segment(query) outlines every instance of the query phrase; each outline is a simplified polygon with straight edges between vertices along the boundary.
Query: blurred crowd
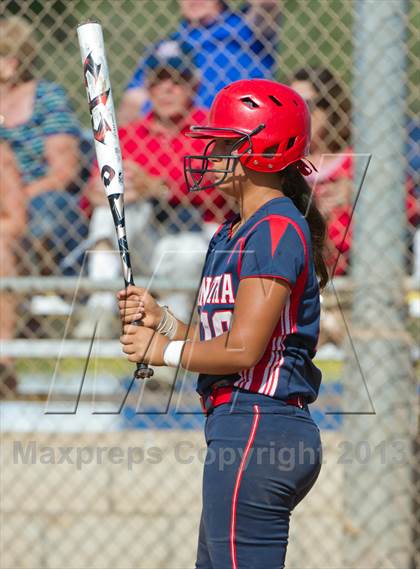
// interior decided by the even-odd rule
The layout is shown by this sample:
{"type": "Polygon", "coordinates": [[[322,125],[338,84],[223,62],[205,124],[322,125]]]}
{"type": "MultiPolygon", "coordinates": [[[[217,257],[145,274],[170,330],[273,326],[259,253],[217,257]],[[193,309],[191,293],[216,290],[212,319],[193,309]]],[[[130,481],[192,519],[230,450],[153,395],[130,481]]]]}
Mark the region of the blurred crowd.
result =
{"type": "MultiPolygon", "coordinates": [[[[199,277],[200,257],[216,227],[229,216],[235,206],[216,190],[192,194],[187,192],[183,171],[183,155],[203,153],[203,140],[184,138],[183,131],[190,124],[205,124],[209,107],[215,94],[227,83],[242,78],[276,77],[281,56],[282,5],[276,0],[248,0],[235,12],[222,0],[178,0],[182,17],[176,31],[138,54],[138,65],[133,71],[118,108],[119,132],[124,166],[126,215],[129,245],[132,252],[135,274],[147,276],[152,274],[177,280],[199,277]]],[[[114,227],[95,162],[91,133],[82,130],[63,87],[36,74],[37,40],[29,21],[14,16],[0,20],[0,157],[1,163],[0,194],[0,277],[19,275],[79,275],[82,267],[94,281],[117,277],[121,271],[119,257],[112,252],[116,248],[114,227]]],[[[351,130],[351,104],[348,86],[330,70],[309,63],[287,80],[307,101],[312,115],[312,141],[309,158],[319,171],[310,178],[315,198],[328,222],[326,254],[331,274],[343,276],[349,273],[351,261],[351,222],[355,193],[351,130]]],[[[420,254],[419,236],[412,238],[419,223],[419,154],[414,150],[420,138],[419,125],[410,124],[407,130],[407,153],[409,165],[406,182],[407,248],[417,247],[417,258],[420,254]]],[[[115,307],[112,293],[97,292],[86,298],[83,315],[72,333],[78,338],[91,337],[93,315],[99,310],[111,315],[115,307]]],[[[13,294],[0,292],[0,339],[13,339],[16,335],[18,303],[13,294]]],[[[34,294],[29,308],[35,312],[65,311],[65,300],[57,295],[46,298],[34,294]]],[[[13,361],[2,355],[0,362],[3,389],[14,389],[13,361]]],[[[322,341],[340,344],[342,333],[334,320],[327,321],[322,341]]],[[[185,318],[188,304],[180,292],[170,302],[181,318],[185,318]]],[[[420,263],[407,266],[408,273],[420,272],[420,263]]]]}

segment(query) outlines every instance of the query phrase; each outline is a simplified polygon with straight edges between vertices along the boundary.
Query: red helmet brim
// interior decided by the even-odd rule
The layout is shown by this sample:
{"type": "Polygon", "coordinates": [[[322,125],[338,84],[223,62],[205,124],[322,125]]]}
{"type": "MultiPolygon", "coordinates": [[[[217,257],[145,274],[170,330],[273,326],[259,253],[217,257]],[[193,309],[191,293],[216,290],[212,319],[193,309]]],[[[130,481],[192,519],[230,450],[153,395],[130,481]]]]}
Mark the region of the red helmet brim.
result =
{"type": "Polygon", "coordinates": [[[196,126],[194,125],[184,132],[185,136],[192,138],[206,139],[219,138],[238,139],[250,133],[234,129],[224,128],[217,128],[202,126],[196,126]]]}

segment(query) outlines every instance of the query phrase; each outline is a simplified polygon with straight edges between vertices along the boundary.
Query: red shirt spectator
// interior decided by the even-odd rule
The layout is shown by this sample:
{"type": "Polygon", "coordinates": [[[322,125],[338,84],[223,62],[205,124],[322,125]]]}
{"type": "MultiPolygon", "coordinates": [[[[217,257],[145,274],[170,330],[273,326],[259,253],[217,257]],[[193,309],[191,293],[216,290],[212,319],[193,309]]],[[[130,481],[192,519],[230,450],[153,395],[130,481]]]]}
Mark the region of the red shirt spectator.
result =
{"type": "MultiPolygon", "coordinates": [[[[335,268],[334,275],[343,275],[348,271],[352,233],[351,219],[355,196],[353,184],[354,164],[354,156],[350,147],[328,161],[324,160],[318,166],[319,173],[313,173],[307,180],[314,185],[314,194],[327,219],[327,230],[326,261],[331,270],[335,268]],[[343,203],[337,203],[341,199],[343,203]]],[[[420,207],[415,195],[415,187],[411,178],[406,179],[406,197],[405,204],[408,226],[416,227],[419,222],[420,214],[420,207]]]]}
{"type": "Polygon", "coordinates": [[[330,271],[334,270],[334,275],[343,275],[348,271],[351,241],[351,228],[350,224],[352,212],[351,198],[352,192],[353,166],[353,157],[350,148],[335,156],[329,156],[330,160],[324,160],[317,164],[318,173],[313,173],[307,180],[314,186],[314,196],[327,221],[327,238],[325,254],[325,259],[330,271]]]}
{"type": "MultiPolygon", "coordinates": [[[[125,200],[127,204],[144,201],[151,198],[157,201],[155,210],[157,219],[164,227],[167,221],[172,231],[197,230],[203,221],[220,223],[229,209],[225,198],[215,189],[208,192],[189,194],[185,180],[183,167],[184,156],[190,154],[203,154],[205,141],[184,137],[184,131],[192,124],[206,124],[207,118],[206,111],[193,106],[193,97],[198,85],[198,80],[191,67],[178,57],[171,57],[166,59],[155,58],[154,64],[148,71],[148,91],[153,110],[148,115],[122,127],[119,131],[125,180],[125,200]],[[169,194],[161,194],[164,186],[169,194]]],[[[91,205],[95,207],[106,203],[97,168],[87,188],[87,194],[91,205]]]]}
{"type": "Polygon", "coordinates": [[[217,216],[227,209],[226,200],[216,189],[193,194],[188,192],[184,176],[183,163],[184,156],[188,154],[202,154],[205,146],[205,140],[186,138],[183,133],[190,124],[207,125],[207,113],[204,109],[193,108],[188,116],[182,119],[182,123],[168,128],[156,120],[152,111],[146,117],[122,128],[119,131],[123,160],[135,161],[149,175],[161,179],[169,189],[170,195],[168,200],[169,206],[176,207],[181,204],[185,207],[191,205],[198,208],[205,222],[218,221],[217,216]]]}

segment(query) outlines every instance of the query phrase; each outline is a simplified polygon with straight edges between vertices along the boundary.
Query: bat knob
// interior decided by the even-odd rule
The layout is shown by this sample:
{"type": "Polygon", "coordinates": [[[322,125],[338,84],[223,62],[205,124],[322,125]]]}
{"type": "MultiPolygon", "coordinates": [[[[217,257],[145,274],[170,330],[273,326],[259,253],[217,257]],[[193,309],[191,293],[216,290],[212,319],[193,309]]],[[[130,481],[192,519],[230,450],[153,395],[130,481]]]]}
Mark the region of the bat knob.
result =
{"type": "Polygon", "coordinates": [[[148,367],[147,365],[143,364],[139,364],[136,369],[134,373],[134,378],[137,379],[147,379],[151,378],[154,374],[154,370],[148,367]]]}

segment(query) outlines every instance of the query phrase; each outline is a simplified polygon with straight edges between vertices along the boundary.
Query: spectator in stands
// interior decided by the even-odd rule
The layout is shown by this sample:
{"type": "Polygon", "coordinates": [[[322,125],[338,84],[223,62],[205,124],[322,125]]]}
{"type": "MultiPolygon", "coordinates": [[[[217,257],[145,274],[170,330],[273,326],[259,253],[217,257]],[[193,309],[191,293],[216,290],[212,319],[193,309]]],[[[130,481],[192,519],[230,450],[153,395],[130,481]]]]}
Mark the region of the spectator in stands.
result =
{"type": "MultiPolygon", "coordinates": [[[[189,54],[194,64],[201,74],[202,80],[194,100],[198,106],[209,108],[215,95],[224,85],[242,78],[271,77],[275,70],[275,57],[278,31],[280,23],[280,10],[281,4],[279,0],[248,0],[240,11],[232,11],[223,0],[178,0],[183,18],[177,31],[167,39],[151,47],[148,53],[160,52],[161,56],[168,56],[172,54],[172,50],[180,48],[189,54]]],[[[144,63],[147,55],[140,62],[128,85],[120,108],[119,117],[120,124],[124,124],[137,118],[141,110],[147,110],[147,92],[144,82],[144,63]]]]}
{"type": "Polygon", "coordinates": [[[28,272],[46,274],[57,271],[60,262],[80,240],[85,228],[78,204],[78,198],[68,188],[78,175],[79,167],[79,125],[69,105],[65,91],[61,86],[43,79],[35,78],[33,72],[37,49],[31,26],[24,19],[15,16],[0,20],[0,141],[6,141],[15,156],[27,200],[28,225],[27,232],[29,251],[25,251],[28,272]]]}
{"type": "MultiPolygon", "coordinates": [[[[185,66],[185,60],[178,56],[166,58],[152,56],[147,60],[146,79],[147,90],[154,109],[145,117],[125,126],[119,130],[124,169],[126,191],[125,196],[128,240],[136,273],[150,274],[182,280],[186,273],[186,263],[191,262],[191,278],[198,277],[201,270],[200,262],[179,257],[191,251],[206,250],[208,237],[230,209],[225,200],[217,190],[193,194],[189,193],[184,177],[183,162],[185,154],[201,154],[205,144],[202,140],[186,138],[182,132],[191,124],[206,124],[206,111],[192,105],[199,84],[198,78],[191,64],[185,66]],[[178,253],[164,256],[167,249],[178,253]],[[205,228],[209,223],[211,227],[206,233],[205,228]]],[[[109,255],[110,249],[115,249],[115,231],[98,171],[96,166],[86,193],[93,211],[89,232],[88,246],[96,249],[91,255],[88,267],[90,277],[99,279],[117,277],[121,271],[119,257],[109,255]]],[[[98,306],[109,308],[108,314],[115,305],[112,293],[96,294],[89,299],[89,307],[97,313],[98,306]]],[[[86,317],[75,333],[81,337],[91,334],[92,318],[86,317]]],[[[181,300],[179,310],[184,310],[185,302],[181,300]]]]}
{"type": "MultiPolygon", "coordinates": [[[[314,67],[302,69],[296,72],[290,84],[307,102],[311,110],[312,122],[312,138],[309,158],[319,170],[309,176],[308,181],[314,185],[314,195],[319,207],[327,221],[326,261],[331,272],[336,276],[346,275],[349,270],[351,239],[351,219],[354,195],[353,175],[354,163],[353,153],[350,143],[351,106],[344,87],[340,83],[328,69],[314,67]]],[[[329,343],[340,344],[345,334],[342,317],[335,308],[331,307],[322,311],[322,333],[319,344],[329,343]]],[[[411,174],[407,178],[406,210],[409,231],[419,223],[419,206],[415,194],[415,178],[411,174]]],[[[416,153],[412,151],[407,155],[414,157],[416,153]]]]}
{"type": "MultiPolygon", "coordinates": [[[[25,196],[14,154],[7,143],[0,141],[0,273],[0,277],[8,277],[17,275],[16,260],[16,242],[22,235],[25,228],[25,196]]],[[[13,339],[15,335],[16,323],[16,300],[13,294],[0,291],[0,341],[13,339]]],[[[17,383],[13,367],[13,360],[0,352],[0,398],[11,396],[16,387],[17,383]]]]}
{"type": "MultiPolygon", "coordinates": [[[[413,260],[411,270],[414,282],[420,282],[420,121],[415,119],[409,122],[407,130],[407,144],[406,153],[408,164],[408,179],[409,189],[407,201],[407,210],[409,222],[414,233],[413,240],[413,260]]],[[[411,303],[410,309],[419,315],[419,309],[415,310],[413,303],[411,303]]]]}
{"type": "MultiPolygon", "coordinates": [[[[328,236],[326,258],[329,268],[336,275],[344,275],[348,272],[351,240],[351,228],[350,224],[354,197],[353,174],[354,159],[350,142],[351,106],[345,89],[328,69],[314,67],[302,69],[295,73],[291,86],[303,96],[311,108],[312,122],[312,138],[309,158],[318,169],[318,173],[314,173],[307,179],[314,184],[315,197],[319,202],[319,207],[327,220],[328,236]]],[[[406,188],[406,209],[409,232],[418,225],[420,216],[418,201],[416,194],[416,169],[411,165],[416,156],[415,152],[409,146],[407,154],[410,160],[406,188]]],[[[411,128],[409,135],[410,144],[415,134],[411,128]]]]}
{"type": "Polygon", "coordinates": [[[308,181],[314,183],[314,194],[320,209],[327,221],[326,261],[331,272],[335,275],[344,275],[348,270],[351,234],[349,225],[352,211],[353,187],[352,183],[353,169],[352,151],[350,145],[350,102],[344,89],[340,83],[328,69],[314,67],[301,69],[295,73],[291,85],[307,102],[311,110],[312,122],[312,136],[309,159],[313,162],[318,170],[308,177],[308,181]]]}
{"type": "MultiPolygon", "coordinates": [[[[325,259],[330,273],[336,275],[345,275],[349,267],[349,263],[351,236],[350,225],[352,209],[352,193],[353,159],[350,144],[350,103],[344,88],[328,69],[311,67],[296,72],[290,84],[306,101],[311,111],[312,125],[312,135],[309,159],[316,167],[319,172],[313,172],[307,179],[314,189],[314,197],[327,222],[327,233],[325,259]]],[[[329,356],[338,357],[337,347],[341,345],[345,335],[342,316],[336,306],[325,307],[326,299],[324,296],[321,313],[321,332],[318,346],[326,349],[329,356]]]]}

